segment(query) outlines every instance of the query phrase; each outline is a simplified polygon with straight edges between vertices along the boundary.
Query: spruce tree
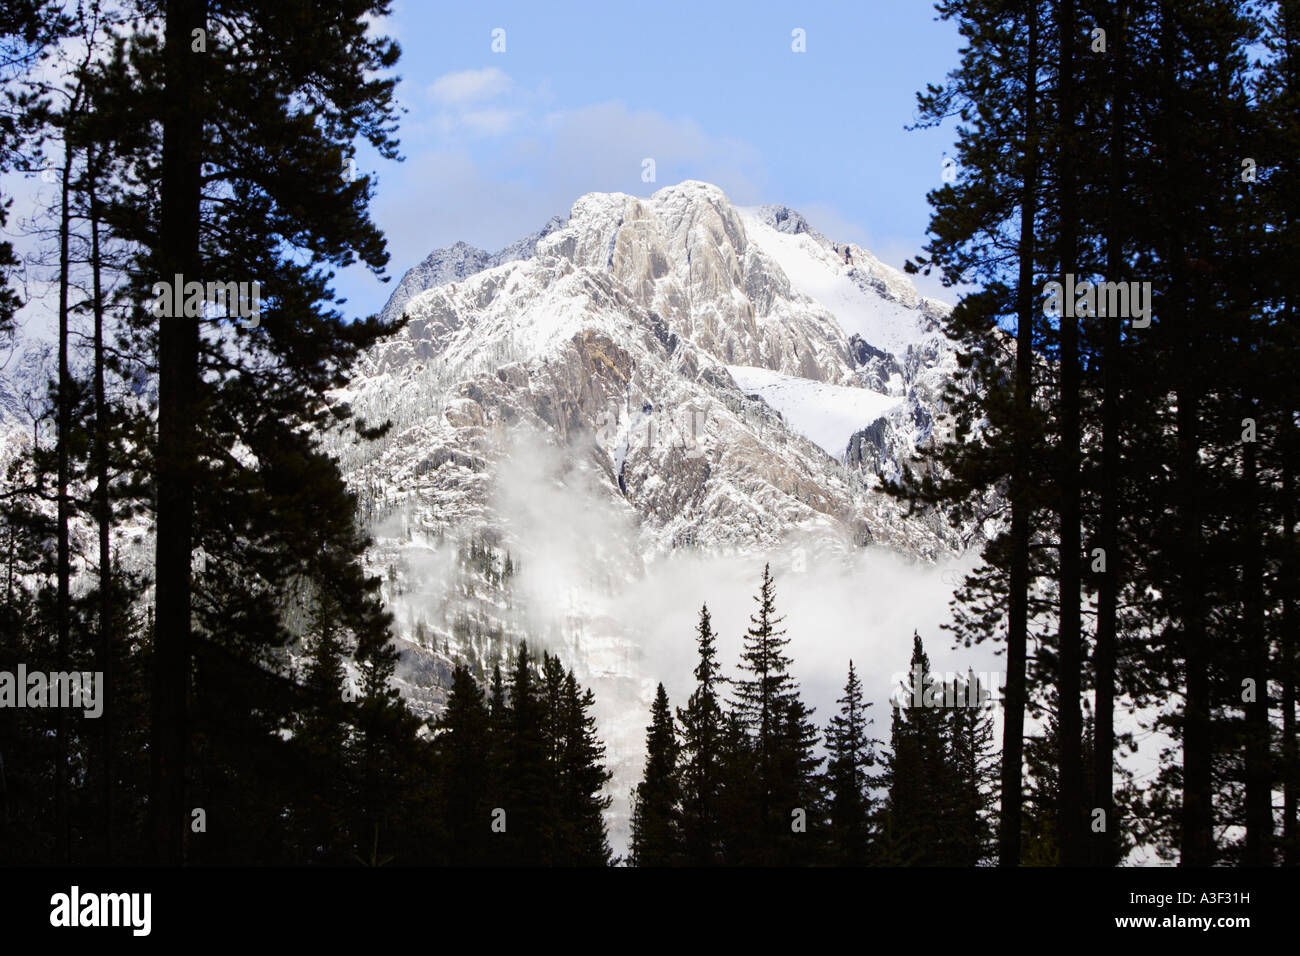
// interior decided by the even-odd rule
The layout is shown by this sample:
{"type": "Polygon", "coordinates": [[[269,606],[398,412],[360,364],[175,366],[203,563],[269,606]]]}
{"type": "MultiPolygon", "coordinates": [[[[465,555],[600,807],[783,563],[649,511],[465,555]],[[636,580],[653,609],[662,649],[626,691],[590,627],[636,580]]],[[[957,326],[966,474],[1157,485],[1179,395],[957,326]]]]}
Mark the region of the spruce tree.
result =
{"type": "Polygon", "coordinates": [[[708,609],[705,604],[701,609],[697,632],[698,662],[694,670],[696,685],[684,710],[678,709],[678,720],[682,728],[681,751],[681,824],[684,852],[691,863],[698,866],[718,863],[722,847],[722,830],[718,818],[723,796],[723,776],[725,719],[716,685],[724,681],[718,670],[715,638],[708,609]]]}
{"type": "Polygon", "coordinates": [[[826,787],[828,794],[830,858],[834,861],[850,865],[862,865],[869,862],[872,808],[870,799],[871,769],[875,765],[874,740],[867,735],[871,720],[866,716],[870,702],[864,702],[861,682],[850,659],[843,696],[836,701],[841,711],[831,717],[825,732],[827,755],[826,787]]]}
{"type": "Polygon", "coordinates": [[[930,663],[919,634],[914,634],[909,674],[895,697],[891,723],[890,752],[886,760],[885,782],[888,788],[883,825],[885,831],[882,852],[884,862],[896,865],[942,865],[949,862],[944,853],[945,796],[949,767],[946,720],[942,709],[944,688],[930,671],[930,663]]]}
{"type": "Polygon", "coordinates": [[[733,680],[737,724],[747,736],[754,763],[752,771],[755,827],[752,846],[753,862],[768,863],[788,862],[795,846],[805,847],[814,841],[810,837],[792,844],[792,815],[800,811],[808,822],[820,815],[820,799],[814,774],[820,760],[811,754],[818,735],[810,720],[811,712],[800,699],[796,682],[789,672],[791,660],[785,650],[789,642],[775,609],[775,589],[769,566],[765,565],[759,592],[754,598],[758,606],[745,636],[739,670],[743,676],[733,680]]]}
{"type": "Polygon", "coordinates": [[[757,810],[758,832],[769,837],[780,824],[778,815],[784,808],[773,805],[774,791],[778,790],[777,777],[780,755],[778,740],[780,732],[779,722],[782,704],[793,693],[794,680],[787,672],[789,661],[784,652],[789,639],[779,627],[784,619],[776,615],[774,586],[769,566],[765,564],[759,594],[754,597],[759,609],[752,617],[744,641],[739,671],[750,676],[733,680],[735,708],[740,724],[752,740],[756,765],[754,769],[758,803],[757,810]]]}
{"type": "Polygon", "coordinates": [[[488,862],[488,842],[491,838],[489,792],[490,777],[489,712],[480,689],[467,668],[458,664],[453,670],[452,683],[445,709],[435,727],[435,750],[441,799],[441,818],[445,831],[448,862],[454,865],[481,865],[488,862]]]}
{"type": "Polygon", "coordinates": [[[824,758],[816,754],[820,738],[818,730],[812,719],[812,710],[796,695],[778,704],[778,727],[779,755],[772,803],[782,811],[773,861],[781,865],[809,865],[820,862],[825,857],[826,823],[824,780],[820,770],[824,758]]]}
{"type": "Polygon", "coordinates": [[[681,795],[679,758],[680,748],[669,702],[664,686],[660,682],[652,708],[652,719],[646,735],[646,761],[642,779],[634,790],[630,863],[636,866],[663,866],[677,864],[682,860],[681,795]]]}
{"type": "Polygon", "coordinates": [[[561,787],[556,804],[565,823],[566,843],[557,849],[554,862],[563,865],[608,866],[612,858],[603,815],[613,800],[603,791],[612,774],[605,766],[605,747],[598,737],[594,713],[595,697],[591,689],[581,690],[571,669],[564,680],[564,724],[561,787]]]}
{"type": "MultiPolygon", "coordinates": [[[[487,719],[487,761],[488,765],[487,802],[492,813],[503,809],[508,797],[508,782],[511,776],[510,755],[510,732],[512,723],[506,687],[499,662],[494,663],[488,692],[487,719]]],[[[487,862],[497,863],[505,861],[508,846],[503,841],[505,835],[493,830],[487,850],[487,862]]]]}
{"type": "Polygon", "coordinates": [[[558,788],[565,743],[566,723],[566,707],[565,690],[566,672],[558,657],[544,650],[542,655],[539,691],[543,712],[543,729],[548,770],[551,776],[549,788],[558,788]]]}
{"type": "Polygon", "coordinates": [[[956,678],[945,692],[945,700],[951,696],[955,705],[947,709],[948,726],[945,735],[949,746],[948,761],[952,776],[946,788],[947,818],[944,825],[947,865],[974,866],[984,863],[989,853],[992,813],[990,790],[993,749],[993,724],[990,709],[984,698],[989,691],[972,672],[966,679],[956,678]]]}
{"type": "Polygon", "coordinates": [[[771,836],[760,829],[761,823],[758,812],[761,782],[756,772],[756,745],[735,709],[730,707],[726,714],[722,737],[719,767],[722,782],[716,816],[721,846],[716,862],[729,866],[744,865],[771,859],[771,854],[763,852],[771,836]]]}
{"type": "Polygon", "coordinates": [[[504,802],[500,805],[506,811],[507,829],[502,841],[505,852],[504,862],[519,865],[541,865],[551,860],[554,846],[555,810],[552,769],[548,763],[545,710],[537,685],[532,655],[526,642],[521,642],[514,664],[510,684],[510,704],[506,749],[509,774],[503,781],[504,802]]]}

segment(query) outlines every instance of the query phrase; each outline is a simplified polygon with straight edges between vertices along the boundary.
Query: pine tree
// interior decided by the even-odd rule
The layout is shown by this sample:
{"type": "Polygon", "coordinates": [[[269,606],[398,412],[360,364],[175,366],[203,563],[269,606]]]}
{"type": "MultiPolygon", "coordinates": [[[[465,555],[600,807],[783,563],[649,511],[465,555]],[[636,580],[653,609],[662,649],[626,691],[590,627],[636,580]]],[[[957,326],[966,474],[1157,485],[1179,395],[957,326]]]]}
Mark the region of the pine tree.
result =
{"type": "Polygon", "coordinates": [[[862,865],[868,862],[871,837],[870,821],[873,813],[869,792],[872,782],[869,769],[875,765],[874,740],[867,736],[870,719],[866,715],[870,702],[864,702],[861,683],[850,659],[844,694],[837,701],[841,712],[831,717],[825,732],[827,759],[826,785],[829,795],[829,838],[831,845],[831,860],[850,865],[862,865]]]}
{"type": "Polygon", "coordinates": [[[945,786],[949,768],[946,723],[942,708],[944,689],[930,671],[930,663],[920,636],[914,633],[909,675],[895,697],[891,723],[890,753],[887,758],[885,779],[888,789],[883,825],[885,833],[882,849],[883,861],[896,865],[941,865],[947,863],[944,850],[945,786]]]}
{"type": "Polygon", "coordinates": [[[611,797],[602,793],[612,774],[605,766],[605,747],[598,738],[594,713],[595,699],[592,690],[581,691],[571,669],[566,676],[564,694],[565,703],[561,787],[556,802],[565,825],[566,842],[558,848],[554,862],[564,865],[589,866],[607,866],[612,859],[603,815],[611,803],[611,797]]]}
{"type": "Polygon", "coordinates": [[[1068,2],[950,0],[939,7],[968,40],[959,69],[921,96],[923,125],[959,116],[959,178],[930,196],[935,209],[923,266],[941,268],[945,281],[980,284],[980,292],[963,297],[944,324],[960,353],[957,387],[946,393],[955,428],[928,456],[931,471],[901,490],[919,504],[941,506],[958,522],[980,520],[998,498],[1010,497],[1011,527],[984,548],[984,564],[954,596],[959,641],[1007,640],[1008,674],[1002,769],[1000,860],[1024,863],[1020,850],[1024,713],[1050,707],[1060,722],[1051,787],[1059,818],[1050,828],[1053,859],[1066,864],[1114,862],[1128,837],[1115,783],[1115,710],[1158,704],[1158,688],[1177,688],[1184,707],[1167,729],[1178,738],[1183,766],[1159,777],[1131,807],[1179,808],[1181,859],[1203,865],[1233,848],[1215,845],[1215,832],[1245,826],[1245,854],[1265,860],[1273,821],[1266,808],[1272,757],[1266,693],[1242,710],[1225,689],[1270,671],[1272,628],[1287,601],[1267,592],[1269,522],[1282,526],[1283,443],[1249,446],[1240,438],[1243,422],[1289,406],[1265,355],[1285,297],[1261,289],[1258,264],[1286,231],[1279,219],[1267,227],[1255,215],[1284,190],[1251,188],[1256,161],[1263,179],[1282,175],[1295,150],[1274,150],[1251,133],[1257,9],[1231,0],[1068,2]],[[1081,306],[1099,282],[1150,281],[1150,313],[1121,329],[1122,317],[1081,306]],[[1080,298],[1046,314],[1034,316],[1037,283],[1071,279],[1080,298]],[[1085,692],[1096,699],[1092,739],[1081,736],[1085,692]],[[1244,783],[1244,800],[1214,798],[1228,778],[1244,783]],[[1109,826],[1089,838],[1087,809],[1101,809],[1109,826]],[[1031,674],[1023,650],[1030,638],[1039,644],[1031,674]],[[1014,366],[1004,327],[1017,323],[1014,366]]]}
{"type": "Polygon", "coordinates": [[[1051,473],[1046,463],[1039,366],[1044,333],[1037,298],[1040,271],[1045,147],[1044,13],[1040,0],[994,1],[947,0],[935,6],[943,19],[953,20],[967,42],[960,65],[942,86],[932,85],[918,96],[922,126],[934,126],[950,116],[960,116],[957,178],[929,196],[934,208],[926,254],[907,266],[909,271],[940,269],[945,284],[979,283],[982,290],[962,297],[945,322],[945,332],[959,348],[958,375],[943,397],[953,419],[952,437],[931,449],[920,479],[905,480],[897,491],[918,503],[941,507],[955,525],[969,527],[1009,498],[1011,526],[989,541],[982,554],[988,570],[971,576],[956,594],[959,638],[969,642],[1004,639],[1007,645],[1007,678],[1002,750],[1000,859],[1003,865],[1018,865],[1024,724],[1030,694],[1026,666],[1034,599],[1036,518],[1051,500],[1051,473]],[[1009,338],[1002,330],[1007,322],[1015,322],[1014,358],[1008,354],[1009,338]]]}
{"type": "Polygon", "coordinates": [[[681,827],[685,854],[692,864],[702,866],[718,862],[722,847],[722,831],[718,816],[723,796],[723,759],[725,720],[717,688],[724,679],[719,674],[716,655],[716,642],[707,605],[701,607],[697,632],[698,662],[694,671],[696,686],[684,710],[678,709],[678,719],[682,728],[681,757],[681,827]]]}
{"type": "MultiPolygon", "coordinates": [[[[0,113],[0,172],[6,173],[25,163],[24,153],[33,138],[37,138],[45,119],[40,96],[32,91],[8,88],[10,82],[34,71],[44,53],[71,31],[74,22],[72,17],[54,5],[35,0],[13,0],[0,9],[0,79],[7,85],[5,107],[0,113]]],[[[4,342],[12,334],[15,314],[23,303],[19,294],[10,284],[10,274],[20,263],[11,242],[0,239],[0,342],[4,342]]],[[[0,232],[4,229],[12,200],[0,200],[0,232]]]]}
{"type": "Polygon", "coordinates": [[[507,830],[502,842],[506,848],[504,862],[519,865],[540,865],[551,861],[554,847],[555,813],[552,770],[548,764],[545,710],[537,687],[532,654],[525,642],[521,642],[513,667],[510,685],[510,702],[506,749],[509,772],[503,781],[504,802],[500,805],[506,810],[507,830]]]}
{"type": "Polygon", "coordinates": [[[951,696],[955,705],[947,709],[948,725],[945,735],[949,745],[948,762],[952,775],[945,792],[948,812],[944,827],[945,856],[947,865],[974,866],[983,863],[988,855],[992,813],[990,794],[990,763],[993,752],[993,724],[989,706],[984,702],[988,690],[972,672],[965,680],[955,677],[950,688],[945,690],[945,700],[951,696]]]}
{"type": "MultiPolygon", "coordinates": [[[[1290,265],[1300,253],[1300,125],[1295,118],[1300,115],[1300,1],[1278,0],[1261,13],[1261,42],[1270,54],[1255,83],[1260,103],[1255,151],[1261,186],[1246,187],[1255,196],[1260,220],[1251,250],[1258,264],[1250,273],[1263,284],[1263,347],[1270,360],[1265,367],[1272,397],[1262,407],[1281,413],[1266,430],[1276,438],[1260,448],[1272,463],[1273,518],[1262,519],[1272,529],[1266,577],[1276,652],[1276,681],[1280,684],[1281,728],[1277,758],[1278,782],[1283,790],[1280,848],[1284,865],[1300,865],[1300,750],[1297,746],[1296,683],[1300,673],[1300,642],[1298,638],[1297,590],[1300,586],[1300,551],[1297,547],[1296,471],[1300,466],[1300,434],[1291,411],[1298,406],[1296,378],[1291,371],[1300,342],[1300,282],[1290,265]],[[1258,262],[1261,247],[1268,261],[1258,262]]],[[[1258,695],[1257,710],[1267,710],[1267,694],[1258,695]]],[[[1256,737],[1265,721],[1256,713],[1256,737]]]]}
{"type": "MultiPolygon", "coordinates": [[[[1119,644],[1119,609],[1129,543],[1121,538],[1121,495],[1127,490],[1122,472],[1121,444],[1124,440],[1121,412],[1122,393],[1123,333],[1119,316],[1105,319],[1100,350],[1102,407],[1102,429],[1096,540],[1107,561],[1097,583],[1096,645],[1093,656],[1095,675],[1094,710],[1096,716],[1093,746],[1095,792],[1091,806],[1101,810],[1108,824],[1103,831],[1092,835],[1092,863],[1109,866],[1116,862],[1114,775],[1115,730],[1114,717],[1119,644]]],[[[1128,129],[1128,93],[1133,79],[1129,74],[1129,0],[1115,0],[1108,11],[1111,53],[1107,58],[1110,121],[1107,164],[1106,276],[1112,281],[1125,281],[1128,271],[1124,252],[1127,229],[1125,200],[1128,129]]]]}
{"type": "Polygon", "coordinates": [[[792,854],[800,857],[815,840],[802,830],[803,840],[792,843],[792,814],[803,812],[805,821],[817,821],[821,807],[814,773],[820,761],[811,754],[818,735],[810,720],[811,712],[800,700],[797,685],[789,671],[791,661],[785,650],[789,642],[775,608],[775,589],[769,566],[765,565],[759,593],[754,597],[758,607],[745,636],[739,671],[750,676],[734,680],[736,725],[747,735],[754,765],[752,770],[755,828],[751,848],[752,862],[768,863],[788,862],[792,854]]]}
{"type": "Polygon", "coordinates": [[[634,793],[630,863],[636,866],[662,866],[676,864],[682,860],[681,795],[679,758],[680,748],[669,702],[664,686],[660,682],[652,708],[651,725],[647,728],[646,747],[647,755],[643,776],[634,793]]]}
{"type": "MultiPolygon", "coordinates": [[[[55,821],[51,811],[53,778],[49,771],[54,753],[49,744],[54,726],[47,709],[0,708],[0,754],[5,755],[5,784],[0,799],[4,812],[0,814],[1,853],[6,863],[47,862],[53,858],[55,821]],[[14,758],[20,752],[28,755],[26,762],[14,758]]],[[[51,545],[54,539],[52,523],[46,511],[20,496],[8,496],[0,501],[0,516],[5,534],[6,582],[0,613],[0,669],[14,674],[19,663],[38,659],[37,654],[50,644],[51,630],[49,579],[54,563],[51,545]]],[[[34,463],[20,459],[10,464],[6,487],[25,486],[33,479],[34,463]]]]}
{"type": "Polygon", "coordinates": [[[452,865],[481,865],[488,861],[488,841],[491,837],[489,793],[490,779],[489,753],[490,716],[480,689],[467,669],[461,664],[454,668],[446,707],[437,724],[435,732],[435,750],[442,805],[441,815],[448,845],[447,858],[452,865]]]}
{"type": "Polygon", "coordinates": [[[1143,546],[1150,549],[1151,586],[1160,594],[1161,655],[1155,664],[1168,682],[1183,689],[1183,705],[1173,728],[1181,748],[1182,770],[1162,778],[1181,787],[1179,858],[1184,865],[1212,865],[1222,852],[1216,844],[1216,763],[1240,732],[1217,714],[1223,708],[1239,709],[1240,691],[1225,700],[1223,692],[1259,666],[1258,628],[1242,620],[1241,577],[1259,544],[1236,508],[1244,489],[1237,475],[1242,466],[1242,375],[1257,369],[1256,337],[1244,313],[1252,304],[1239,279],[1255,268],[1253,247],[1241,248],[1241,154],[1249,104],[1244,90],[1255,36],[1248,8],[1222,0],[1177,4],[1154,3],[1154,43],[1150,45],[1151,99],[1144,102],[1152,144],[1164,158],[1159,176],[1151,166],[1136,167],[1135,187],[1150,211],[1141,244],[1158,297],[1152,335],[1142,337],[1144,376],[1159,396],[1151,405],[1160,411],[1148,447],[1156,470],[1169,477],[1160,489],[1143,486],[1169,505],[1150,514],[1143,546]],[[1241,646],[1240,633],[1253,632],[1255,647],[1241,646]],[[1176,190],[1166,179],[1169,175],[1182,179],[1176,190]],[[1228,657],[1221,648],[1241,648],[1228,657]],[[1205,117],[1214,124],[1207,136],[1205,117]]]}
{"type": "MultiPolygon", "coordinates": [[[[330,396],[345,381],[357,353],[388,329],[371,320],[353,321],[336,310],[329,269],[361,261],[380,274],[387,257],[380,232],[369,219],[370,181],[346,181],[343,163],[361,137],[387,157],[395,156],[393,79],[380,76],[399,56],[395,43],[368,35],[370,19],[387,9],[382,0],[321,7],[314,4],[224,4],[217,17],[206,0],[170,0],[133,10],[129,30],[98,65],[93,107],[118,119],[111,146],[127,170],[103,215],[114,236],[140,252],[131,268],[136,305],[129,350],[158,372],[156,433],[150,442],[156,508],[155,619],[151,808],[154,846],[163,862],[182,862],[189,839],[187,782],[197,740],[196,713],[227,709],[256,682],[235,691],[212,681],[250,667],[289,641],[282,617],[317,539],[299,528],[342,499],[314,501],[301,486],[310,471],[337,476],[337,464],[315,450],[320,430],[354,425],[365,438],[380,432],[351,421],[348,409],[330,396]],[[179,275],[187,282],[257,280],[265,293],[257,328],[234,322],[234,302],[223,315],[157,317],[150,311],[158,283],[179,275]],[[223,570],[195,587],[190,554],[200,543],[223,570]],[[200,702],[201,694],[226,695],[225,701],[200,702]],[[191,687],[191,675],[206,675],[207,683],[191,687]]],[[[264,725],[244,724],[245,746],[222,747],[231,759],[281,749],[271,738],[286,717],[256,706],[264,725]]],[[[200,774],[245,780],[244,786],[274,788],[264,775],[224,771],[210,762],[200,774]]],[[[365,538],[352,532],[330,543],[358,565],[365,538]]],[[[363,633],[357,643],[379,673],[382,651],[363,633]]],[[[357,594],[357,614],[371,615],[370,603],[357,594]]],[[[273,811],[275,797],[247,802],[273,811]]],[[[355,576],[354,582],[373,592],[375,585],[355,576]]]]}

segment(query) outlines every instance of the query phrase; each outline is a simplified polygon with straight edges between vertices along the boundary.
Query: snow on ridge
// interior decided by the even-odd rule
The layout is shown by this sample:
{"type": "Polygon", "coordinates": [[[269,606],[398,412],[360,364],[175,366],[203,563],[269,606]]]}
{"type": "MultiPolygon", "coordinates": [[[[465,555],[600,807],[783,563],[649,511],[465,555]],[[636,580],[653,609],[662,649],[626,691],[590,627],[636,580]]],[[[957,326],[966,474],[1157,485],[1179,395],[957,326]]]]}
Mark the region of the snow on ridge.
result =
{"type": "MultiPolygon", "coordinates": [[[[857,334],[873,346],[900,356],[930,332],[922,310],[923,302],[912,283],[902,273],[887,266],[856,245],[834,246],[807,227],[785,232],[769,224],[770,207],[739,209],[748,237],[784,271],[794,290],[807,296],[833,314],[846,334],[857,334]],[[877,287],[869,291],[863,284],[877,287]]],[[[806,226],[806,221],[798,216],[797,223],[806,226]]]]}
{"type": "Polygon", "coordinates": [[[434,250],[427,257],[404,274],[379,315],[386,321],[394,321],[415,297],[431,289],[447,284],[467,279],[486,270],[511,262],[530,260],[534,256],[539,242],[567,224],[568,216],[555,215],[541,229],[511,243],[495,253],[490,253],[461,241],[434,250]]]}
{"type": "Polygon", "coordinates": [[[770,406],[781,414],[791,429],[801,434],[839,461],[843,461],[852,436],[902,403],[901,397],[886,395],[866,389],[833,385],[781,374],[767,369],[745,366],[727,366],[728,372],[744,392],[757,394],[770,406]]]}

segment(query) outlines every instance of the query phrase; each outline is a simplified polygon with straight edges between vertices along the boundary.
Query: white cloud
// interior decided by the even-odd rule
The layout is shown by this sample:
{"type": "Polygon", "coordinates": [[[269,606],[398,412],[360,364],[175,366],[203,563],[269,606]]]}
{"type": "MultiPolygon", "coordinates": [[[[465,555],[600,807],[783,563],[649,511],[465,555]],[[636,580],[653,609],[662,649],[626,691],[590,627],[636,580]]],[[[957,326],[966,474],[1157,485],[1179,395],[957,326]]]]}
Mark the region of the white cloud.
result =
{"type": "MultiPolygon", "coordinates": [[[[677,551],[650,561],[634,512],[608,480],[581,455],[551,443],[525,427],[508,433],[492,478],[491,510],[518,568],[512,607],[534,650],[555,651],[597,695],[596,715],[614,774],[610,838],[619,849],[626,845],[629,810],[626,796],[642,769],[644,735],[655,685],[663,681],[674,705],[683,705],[693,688],[695,629],[701,604],[709,603],[721,667],[734,677],[764,563],[771,562],[795,677],[819,727],[833,714],[852,657],[872,706],[873,736],[888,737],[890,696],[909,663],[913,630],[921,633],[935,671],[1001,673],[994,646],[954,649],[951,635],[940,628],[950,617],[951,571],[970,568],[973,557],[937,568],[876,548],[822,555],[794,563],[794,541],[772,550],[719,553],[677,551]]],[[[447,584],[425,579],[418,587],[434,594],[447,584]]],[[[399,620],[412,597],[399,601],[399,620]]]]}
{"type": "MultiPolygon", "coordinates": [[[[439,150],[425,153],[384,174],[391,180],[375,207],[376,220],[385,232],[392,255],[392,272],[397,278],[435,249],[461,240],[492,251],[541,227],[551,215],[567,211],[575,196],[561,198],[552,191],[537,188],[526,178],[504,172],[487,170],[464,150],[439,150]]],[[[383,289],[375,309],[379,308],[391,290],[383,289]]]]}
{"type": "Polygon", "coordinates": [[[549,172],[566,179],[587,181],[580,191],[605,190],[645,194],[686,179],[697,179],[719,185],[733,202],[747,204],[758,201],[765,176],[762,155],[756,147],[744,141],[708,134],[691,118],[673,118],[652,110],[630,110],[623,102],[613,101],[548,114],[543,124],[551,142],[549,172]],[[655,160],[656,183],[642,182],[642,161],[647,158],[655,160]]]}
{"type": "MultiPolygon", "coordinates": [[[[836,204],[822,200],[770,194],[764,155],[750,142],[709,133],[693,119],[631,108],[618,100],[547,112],[548,90],[521,88],[496,68],[448,74],[441,78],[444,108],[421,116],[417,106],[404,126],[403,139],[414,146],[409,162],[387,169],[375,216],[388,238],[395,278],[436,248],[462,240],[491,252],[539,228],[552,215],[567,213],[577,197],[589,192],[621,192],[644,196],[689,178],[715,183],[739,206],[778,201],[802,212],[817,230],[835,240],[855,242],[897,269],[920,250],[925,237],[876,236],[854,215],[845,215],[836,204]],[[655,159],[656,181],[642,182],[642,161],[655,159]]],[[[954,303],[959,292],[942,288],[937,276],[911,278],[923,294],[954,303]]],[[[390,290],[376,285],[363,304],[373,311],[381,307],[390,290]]]]}
{"type": "MultiPolygon", "coordinates": [[[[545,96],[515,88],[508,104],[467,110],[448,110],[421,125],[422,133],[436,133],[442,142],[415,152],[407,162],[380,170],[384,184],[375,208],[376,219],[388,238],[395,278],[436,248],[461,241],[492,251],[536,230],[553,215],[567,213],[578,196],[595,191],[616,191],[645,195],[688,178],[717,183],[735,203],[758,202],[764,175],[761,154],[749,143],[709,135],[690,119],[671,118],[652,111],[631,111],[622,103],[606,103],[575,110],[542,114],[527,107],[545,96]],[[656,158],[657,182],[641,182],[641,160],[646,157],[656,158]],[[507,136],[504,142],[481,148],[474,140],[490,136],[507,136]]],[[[376,301],[364,305],[377,311],[390,290],[376,286],[376,301]]]]}
{"type": "Polygon", "coordinates": [[[445,106],[459,107],[469,103],[495,98],[510,90],[512,86],[511,78],[496,66],[478,70],[465,70],[445,74],[437,78],[428,89],[429,95],[437,102],[445,106]]]}
{"type": "Polygon", "coordinates": [[[523,117],[518,110],[502,109],[480,109],[465,111],[458,116],[458,124],[472,133],[483,136],[501,136],[511,131],[523,117]]]}

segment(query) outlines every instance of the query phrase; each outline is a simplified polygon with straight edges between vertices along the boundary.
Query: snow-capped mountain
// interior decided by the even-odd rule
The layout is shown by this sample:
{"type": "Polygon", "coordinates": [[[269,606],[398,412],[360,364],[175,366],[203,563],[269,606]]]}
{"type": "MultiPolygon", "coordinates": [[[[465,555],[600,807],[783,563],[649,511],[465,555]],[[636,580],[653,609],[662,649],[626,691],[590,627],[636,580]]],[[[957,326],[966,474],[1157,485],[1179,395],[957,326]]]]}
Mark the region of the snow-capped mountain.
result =
{"type": "MultiPolygon", "coordinates": [[[[955,561],[963,542],[936,516],[913,516],[881,490],[879,475],[893,477],[945,423],[940,395],[956,364],[940,325],[948,306],[920,295],[908,278],[856,245],[831,241],[786,207],[737,208],[711,184],[686,182],[646,197],[589,193],[538,231],[493,254],[460,243],[435,251],[403,277],[383,313],[410,319],[403,330],[364,354],[343,397],[364,420],[395,424],[384,438],[359,445],[331,435],[327,440],[355,491],[374,540],[368,558],[395,618],[401,690],[416,710],[432,718],[440,708],[454,660],[466,661],[484,679],[520,638],[558,654],[594,691],[613,776],[611,838],[617,849],[627,839],[628,791],[640,774],[646,714],[657,680],[682,701],[693,664],[692,618],[705,598],[714,610],[723,656],[735,654],[757,570],[770,561],[802,640],[798,660],[821,654],[801,677],[808,684],[838,678],[847,638],[879,700],[887,698],[895,641],[917,627],[937,627],[950,592],[933,563],[955,561]],[[863,658],[865,640],[880,648],[878,659],[863,658]]],[[[0,381],[0,448],[12,452],[31,440],[32,418],[53,366],[50,343],[35,336],[11,348],[0,381]]],[[[118,530],[125,560],[149,566],[149,530],[142,523],[118,530]]],[[[830,683],[814,687],[813,700],[834,701],[830,683]]]]}
{"type": "Polygon", "coordinates": [[[580,197],[567,220],[554,218],[541,232],[493,257],[461,244],[436,252],[404,277],[385,312],[406,311],[409,327],[368,354],[346,397],[363,417],[397,425],[382,443],[337,449],[373,511],[427,505],[429,518],[442,530],[492,519],[487,491],[507,433],[531,428],[604,473],[607,494],[633,517],[650,552],[682,546],[768,546],[811,526],[851,544],[880,543],[932,559],[949,545],[943,525],[904,519],[898,506],[875,490],[874,472],[896,473],[904,459],[932,434],[940,390],[953,360],[938,325],[946,307],[919,295],[908,279],[855,245],[838,245],[813,232],[798,214],[781,207],[735,209],[717,187],[689,181],[645,200],[617,193],[580,197]]]}
{"type": "MultiPolygon", "coordinates": [[[[823,238],[797,213],[783,207],[736,208],[716,186],[688,181],[646,197],[589,193],[539,232],[493,256],[463,244],[436,251],[404,277],[384,313],[409,317],[405,329],[367,353],[344,397],[369,422],[394,421],[381,441],[334,447],[376,537],[370,558],[396,616],[404,658],[399,675],[412,702],[436,712],[452,659],[470,660],[482,673],[520,637],[558,652],[596,690],[619,797],[636,780],[652,676],[644,666],[651,630],[627,613],[627,596],[672,561],[712,554],[760,555],[794,574],[811,564],[850,560],[870,545],[926,562],[953,556],[959,543],[938,518],[912,517],[880,489],[878,473],[892,476],[943,421],[939,395],[956,363],[939,324],[948,306],[920,295],[907,277],[859,247],[823,238]]],[[[625,804],[614,820],[615,836],[625,823],[625,804]]]]}
{"type": "Polygon", "coordinates": [[[397,318],[406,304],[417,294],[433,287],[466,278],[483,270],[506,263],[533,257],[538,240],[566,224],[566,217],[555,216],[541,230],[511,244],[493,255],[462,242],[458,242],[449,247],[435,250],[424,260],[405,274],[381,312],[381,318],[387,321],[397,318]]]}

